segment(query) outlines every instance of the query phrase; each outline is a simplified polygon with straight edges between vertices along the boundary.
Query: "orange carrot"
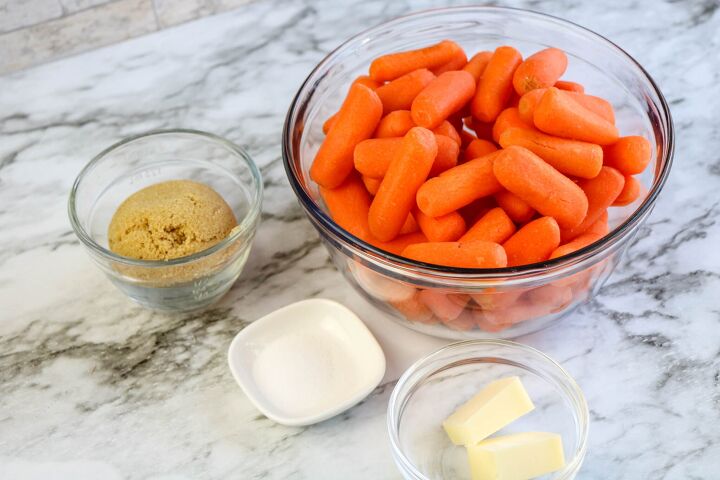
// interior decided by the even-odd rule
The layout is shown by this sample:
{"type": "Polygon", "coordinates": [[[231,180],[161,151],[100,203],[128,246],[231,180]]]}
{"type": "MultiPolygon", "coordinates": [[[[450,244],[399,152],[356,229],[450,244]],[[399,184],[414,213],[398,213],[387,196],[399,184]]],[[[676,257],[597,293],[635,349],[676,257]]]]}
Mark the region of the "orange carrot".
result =
{"type": "Polygon", "coordinates": [[[469,204],[479,198],[494,194],[502,188],[493,174],[493,159],[499,152],[494,152],[484,157],[478,158],[443,172],[440,176],[429,179],[420,188],[417,193],[417,206],[427,215],[435,217],[447,214],[469,204]]]}
{"type": "Polygon", "coordinates": [[[402,137],[415,125],[413,121],[409,110],[397,110],[390,113],[381,119],[378,125],[374,135],[377,138],[402,137]]]}
{"type": "MultiPolygon", "coordinates": [[[[471,330],[477,326],[477,314],[470,310],[463,310],[459,316],[453,319],[448,320],[443,322],[446,326],[454,330],[461,331],[467,331],[471,330]]],[[[460,296],[455,294],[454,294],[451,296],[460,296]]],[[[465,296],[465,297],[467,301],[467,296],[465,296]]]]}
{"type": "Polygon", "coordinates": [[[429,217],[416,208],[414,214],[421,230],[430,242],[437,242],[456,241],[466,232],[466,224],[464,219],[458,212],[454,212],[438,217],[429,217]]]}
{"type": "Polygon", "coordinates": [[[497,151],[495,144],[487,140],[481,139],[475,139],[468,145],[464,152],[464,161],[467,162],[476,158],[484,156],[493,152],[497,151]]]}
{"type": "Polygon", "coordinates": [[[513,77],[513,83],[515,90],[519,95],[523,95],[528,92],[534,89],[552,87],[558,80],[566,70],[568,61],[566,54],[562,50],[555,48],[547,48],[532,55],[523,61],[517,68],[513,77]]]}
{"type": "Polygon", "coordinates": [[[389,165],[391,161],[400,150],[402,143],[402,137],[390,137],[388,138],[374,138],[365,140],[357,144],[354,150],[354,167],[364,176],[377,179],[382,178],[386,173],[389,165]]]}
{"type": "Polygon", "coordinates": [[[494,198],[497,203],[513,221],[519,224],[523,224],[529,221],[536,213],[534,209],[524,201],[514,194],[506,190],[502,190],[494,195],[494,198]]]}
{"type": "MultiPolygon", "coordinates": [[[[360,75],[352,82],[351,87],[356,84],[360,84],[365,86],[373,90],[377,89],[380,84],[369,77],[370,76],[360,75]]],[[[323,133],[327,134],[334,123],[337,117],[337,111],[325,121],[323,125],[323,133]]]]}
{"type": "Polygon", "coordinates": [[[610,167],[602,167],[600,173],[594,178],[580,181],[578,185],[584,193],[588,201],[588,205],[587,214],[581,223],[572,227],[564,227],[562,233],[562,238],[563,242],[567,242],[575,238],[586,231],[589,227],[599,219],[607,209],[615,200],[622,191],[624,184],[624,178],[622,174],[615,169],[610,167]]]}
{"type": "Polygon", "coordinates": [[[371,198],[357,174],[352,174],[338,187],[334,189],[327,189],[320,186],[320,193],[333,221],[353,235],[363,240],[367,240],[370,236],[368,224],[368,213],[371,202],[371,198]]]}
{"type": "Polygon", "coordinates": [[[358,143],[370,137],[375,129],[382,114],[382,104],[374,91],[363,85],[357,84],[352,86],[338,114],[338,118],[325,139],[317,153],[310,170],[310,176],[318,184],[326,188],[333,188],[339,186],[348,176],[353,169],[353,150],[358,143]]]}
{"type": "Polygon", "coordinates": [[[436,76],[428,70],[423,68],[413,71],[398,78],[376,89],[376,92],[383,104],[384,114],[397,110],[409,110],[413,100],[436,76]]]}
{"type": "Polygon", "coordinates": [[[435,75],[440,75],[446,72],[451,71],[461,70],[467,63],[467,57],[464,51],[461,49],[456,52],[454,57],[449,61],[439,67],[433,68],[432,71],[435,75]]]}
{"type": "Polygon", "coordinates": [[[634,175],[643,172],[651,160],[652,150],[650,143],[647,139],[641,136],[626,136],[619,139],[613,144],[605,148],[605,164],[618,170],[625,175],[634,175]]]}
{"type": "MultiPolygon", "coordinates": [[[[567,95],[585,108],[595,113],[611,123],[615,124],[615,117],[614,110],[611,104],[602,98],[575,92],[567,91],[567,95]]],[[[521,97],[520,102],[518,106],[520,117],[523,121],[529,124],[534,124],[534,113],[537,106],[547,90],[544,88],[531,91],[521,97]]]]}
{"type": "Polygon", "coordinates": [[[371,244],[380,249],[400,256],[404,249],[413,244],[428,242],[427,239],[422,232],[415,232],[402,235],[399,235],[389,242],[382,242],[371,236],[367,241],[371,244]]]}
{"type": "Polygon", "coordinates": [[[564,256],[591,244],[602,238],[602,235],[598,235],[593,233],[585,233],[578,236],[574,239],[560,246],[553,251],[550,257],[552,259],[564,256]]]}
{"type": "Polygon", "coordinates": [[[493,122],[505,106],[511,95],[513,88],[512,84],[514,72],[522,61],[522,55],[515,49],[508,46],[501,46],[495,50],[486,67],[478,84],[477,91],[471,103],[472,116],[483,122],[493,122]]]}
{"type": "Polygon", "coordinates": [[[475,88],[475,84],[471,74],[463,71],[448,71],[433,79],[413,100],[411,108],[412,119],[417,125],[427,128],[432,129],[438,126],[452,114],[458,111],[472,98],[475,88]]]}
{"type": "Polygon", "coordinates": [[[514,145],[526,148],[537,155],[559,171],[567,175],[583,178],[593,178],[598,175],[603,164],[603,151],[601,147],[591,143],[554,137],[535,130],[516,128],[508,128],[501,134],[499,142],[502,147],[506,147],[514,145]]]}
{"type": "Polygon", "coordinates": [[[464,310],[466,304],[468,300],[467,296],[456,294],[451,294],[429,289],[427,290],[421,290],[418,297],[434,314],[438,318],[443,322],[447,322],[458,318],[464,310]]]}
{"type": "Polygon", "coordinates": [[[545,93],[536,107],[533,117],[535,126],[542,131],[552,135],[604,145],[612,144],[618,140],[618,130],[612,123],[581,105],[573,99],[571,94],[551,87],[545,93]]]}
{"type": "Polygon", "coordinates": [[[531,123],[524,122],[520,117],[518,108],[511,107],[504,110],[500,113],[495,122],[492,129],[492,139],[498,144],[500,137],[505,130],[511,128],[534,129],[531,123]]]}
{"type": "Polygon", "coordinates": [[[369,222],[370,230],[375,237],[381,241],[389,241],[396,237],[412,208],[418,189],[428,177],[438,151],[436,136],[430,131],[421,127],[413,127],[403,138],[401,149],[391,163],[369,210],[369,222]]]}
{"type": "Polygon", "coordinates": [[[439,126],[433,129],[433,131],[435,134],[447,136],[453,140],[460,146],[462,142],[457,130],[448,120],[442,122],[439,126]]]}
{"type": "Polygon", "coordinates": [[[496,325],[499,330],[504,329],[516,324],[541,317],[549,313],[541,306],[536,305],[524,300],[505,308],[488,311],[483,311],[483,316],[487,325],[496,325]]]}
{"type": "Polygon", "coordinates": [[[437,323],[438,320],[434,317],[432,312],[419,297],[419,291],[414,295],[407,299],[399,301],[393,301],[389,302],[392,306],[402,314],[407,320],[425,323],[437,323]]]}
{"type": "Polygon", "coordinates": [[[420,227],[415,217],[411,211],[408,216],[399,233],[399,235],[414,233],[419,231],[420,227]]]}
{"type": "Polygon", "coordinates": [[[551,254],[560,244],[560,230],[558,224],[554,218],[545,216],[530,222],[521,228],[507,240],[502,245],[506,252],[508,260],[508,266],[517,266],[541,262],[547,260],[551,254]]]}
{"type": "Polygon", "coordinates": [[[326,120],[323,124],[322,129],[324,134],[327,134],[334,124],[337,119],[337,113],[335,113],[326,119],[326,120]]]}
{"type": "Polygon", "coordinates": [[[625,176],[625,182],[621,192],[611,206],[624,206],[632,203],[639,197],[641,189],[641,184],[634,176],[625,176]]]}
{"type": "Polygon", "coordinates": [[[474,78],[477,85],[493,53],[489,51],[481,51],[473,56],[462,69],[470,73],[474,78]]]}
{"type": "Polygon", "coordinates": [[[374,196],[379,188],[381,182],[381,178],[376,178],[368,177],[363,175],[362,180],[368,192],[372,196],[374,196]]]}
{"type": "Polygon", "coordinates": [[[560,90],[569,91],[580,93],[585,93],[585,89],[584,86],[576,82],[559,80],[553,85],[560,90]]]}
{"type": "Polygon", "coordinates": [[[463,235],[459,239],[460,243],[465,242],[481,240],[502,244],[515,233],[516,228],[512,221],[502,208],[496,207],[489,211],[481,218],[463,235]]]}
{"type": "Polygon", "coordinates": [[[500,151],[494,162],[493,170],[496,178],[503,187],[513,193],[543,215],[554,217],[558,224],[564,228],[572,228],[578,226],[584,219],[588,210],[588,200],[582,190],[571,180],[566,177],[533,153],[523,147],[511,146],[500,151]]]}
{"type": "Polygon", "coordinates": [[[497,204],[492,196],[489,196],[478,199],[467,205],[459,209],[458,212],[462,215],[465,220],[467,225],[473,225],[483,216],[493,208],[497,207],[497,204]]]}
{"type": "Polygon", "coordinates": [[[442,66],[454,58],[462,48],[454,42],[445,40],[437,44],[420,49],[389,54],[379,57],[372,62],[369,69],[370,77],[378,82],[391,81],[403,75],[418,69],[425,68],[430,69],[442,66]]]}
{"type": "Polygon", "coordinates": [[[458,162],[459,151],[460,149],[459,144],[449,137],[448,136],[435,134],[438,149],[436,157],[429,175],[431,177],[436,176],[456,166],[458,162]]]}
{"type": "Polygon", "coordinates": [[[530,290],[527,294],[528,302],[538,307],[547,314],[559,312],[571,303],[573,298],[573,293],[571,287],[548,284],[530,290]]]}
{"type": "Polygon", "coordinates": [[[597,235],[604,236],[609,232],[608,217],[608,212],[606,211],[601,214],[600,218],[587,229],[585,233],[592,233],[597,235]]]}
{"type": "Polygon", "coordinates": [[[507,257],[501,245],[491,242],[475,241],[466,243],[452,242],[433,242],[414,244],[409,246],[402,252],[402,256],[414,260],[430,264],[464,268],[501,268],[507,265],[507,257]]]}

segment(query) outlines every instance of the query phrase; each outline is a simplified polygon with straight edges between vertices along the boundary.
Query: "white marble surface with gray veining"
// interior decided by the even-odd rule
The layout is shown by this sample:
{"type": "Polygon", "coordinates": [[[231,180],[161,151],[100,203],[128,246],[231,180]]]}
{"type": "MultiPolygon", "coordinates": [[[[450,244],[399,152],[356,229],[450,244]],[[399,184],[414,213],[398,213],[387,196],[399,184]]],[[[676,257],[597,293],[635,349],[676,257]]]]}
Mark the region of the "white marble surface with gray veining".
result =
{"type": "MultiPolygon", "coordinates": [[[[337,418],[309,428],[287,428],[273,424],[255,410],[234,383],[226,366],[226,349],[233,335],[251,320],[292,301],[319,295],[344,301],[362,314],[379,336],[389,357],[388,380],[397,376],[411,358],[440,344],[397,326],[377,328],[387,321],[366,307],[335,270],[287,184],[281,162],[279,140],[285,112],[300,83],[316,63],[347,36],[395,15],[430,6],[432,2],[261,1],[236,11],[204,19],[95,51],[0,78],[0,479],[72,478],[77,479],[397,479],[385,432],[385,409],[393,382],[380,387],[360,405],[337,418]],[[121,138],[152,128],[193,127],[226,136],[248,148],[262,168],[266,187],[263,220],[250,261],[242,277],[222,302],[203,314],[170,316],[150,313],[128,302],[91,262],[72,233],[66,214],[66,197],[76,173],[97,152],[121,138]]],[[[522,339],[564,363],[586,392],[592,417],[589,451],[580,479],[720,479],[720,122],[720,56],[720,10],[715,0],[604,2],[524,0],[508,3],[563,16],[609,37],[638,59],[657,81],[671,105],[677,131],[676,166],[651,218],[596,300],[559,325],[522,339]]]]}

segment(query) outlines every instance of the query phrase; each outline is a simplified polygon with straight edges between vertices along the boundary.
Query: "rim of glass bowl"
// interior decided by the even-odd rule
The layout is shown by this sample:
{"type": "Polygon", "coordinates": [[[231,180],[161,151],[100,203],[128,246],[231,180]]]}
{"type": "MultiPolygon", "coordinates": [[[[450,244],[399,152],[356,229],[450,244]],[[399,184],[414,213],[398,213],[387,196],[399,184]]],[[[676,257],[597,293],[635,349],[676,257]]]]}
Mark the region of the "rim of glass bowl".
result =
{"type": "Polygon", "coordinates": [[[579,264],[612,246],[625,237],[640,220],[649,213],[665,183],[671,168],[674,151],[674,128],[670,110],[662,93],[648,72],[630,55],[610,40],[578,24],[550,15],[523,9],[504,7],[467,6],[430,9],[400,16],[361,32],[347,40],[329,54],[312,70],[295,95],[285,120],[282,143],[283,164],[291,186],[306,211],[326,229],[348,246],[358,249],[381,263],[391,261],[393,267],[418,273],[466,279],[474,278],[519,277],[531,273],[549,273],[579,264]],[[447,267],[411,260],[380,249],[351,234],[337,224],[317,205],[304,188],[304,180],[297,170],[300,160],[294,161],[292,142],[294,122],[307,107],[309,97],[325,74],[322,70],[337,57],[355,46],[365,38],[379,31],[384,31],[404,22],[445,12],[467,13],[488,12],[506,12],[517,15],[524,15],[555,23],[563,28],[572,29],[605,44],[627,60],[639,70],[640,76],[654,91],[659,100],[659,105],[655,105],[661,118],[660,126],[666,135],[662,151],[661,170],[655,175],[652,187],[641,205],[622,223],[602,239],[567,255],[543,262],[513,267],[487,269],[447,267]]]}
{"type": "MultiPolygon", "coordinates": [[[[402,470],[417,480],[427,480],[426,476],[417,469],[401,448],[399,435],[400,421],[408,400],[428,378],[451,367],[461,365],[463,361],[483,356],[482,352],[469,353],[461,359],[448,359],[455,353],[462,353],[469,348],[478,349],[485,347],[502,347],[534,355],[538,361],[557,371],[563,394],[569,401],[576,417],[579,442],[572,458],[563,469],[555,473],[554,480],[567,480],[578,472],[586,455],[589,430],[589,410],[584,394],[575,380],[562,365],[541,351],[529,346],[512,341],[497,339],[482,339],[457,342],[446,346],[418,360],[403,373],[393,390],[389,400],[387,414],[387,426],[393,455],[402,470]],[[436,361],[442,364],[433,365],[436,361]]],[[[514,361],[512,362],[530,370],[535,370],[532,365],[514,361]]],[[[496,354],[493,358],[503,358],[496,354]]]]}
{"type": "MultiPolygon", "coordinates": [[[[224,248],[253,229],[259,216],[261,207],[263,190],[262,176],[258,168],[247,151],[230,141],[211,133],[190,129],[161,129],[150,131],[125,138],[108,147],[95,156],[81,171],[76,178],[71,190],[68,202],[68,212],[73,230],[83,244],[92,250],[113,261],[129,265],[148,267],[165,267],[188,263],[208,256],[224,248]],[[115,253],[95,242],[82,225],[78,217],[75,206],[77,198],[77,190],[83,180],[98,164],[107,155],[118,148],[144,138],[172,134],[180,134],[202,138],[218,144],[230,151],[242,160],[249,168],[253,181],[252,195],[247,214],[240,222],[236,231],[218,243],[207,249],[182,257],[166,260],[143,260],[122,256],[115,253]]],[[[235,173],[230,171],[236,179],[235,173]]]]}

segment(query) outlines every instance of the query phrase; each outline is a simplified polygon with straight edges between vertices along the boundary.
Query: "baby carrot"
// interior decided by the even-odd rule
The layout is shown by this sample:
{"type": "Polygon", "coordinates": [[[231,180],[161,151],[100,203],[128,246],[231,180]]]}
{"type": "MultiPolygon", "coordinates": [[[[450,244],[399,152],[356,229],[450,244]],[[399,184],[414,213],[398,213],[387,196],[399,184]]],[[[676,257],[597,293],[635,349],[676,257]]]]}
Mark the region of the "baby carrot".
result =
{"type": "Polygon", "coordinates": [[[571,288],[567,286],[563,286],[548,284],[533,289],[527,292],[527,298],[529,303],[538,307],[547,314],[557,312],[563,309],[572,302],[573,297],[573,293],[571,288]]]}
{"type": "Polygon", "coordinates": [[[487,140],[481,139],[473,139],[470,143],[466,148],[463,155],[465,162],[481,157],[493,152],[497,151],[495,144],[487,140]]]}
{"type": "Polygon", "coordinates": [[[480,240],[488,241],[502,244],[515,233],[516,228],[512,221],[502,208],[496,207],[489,211],[483,216],[463,235],[459,239],[459,243],[480,240]]]}
{"type": "Polygon", "coordinates": [[[555,48],[547,48],[532,55],[523,61],[517,68],[513,77],[513,85],[517,94],[522,95],[534,89],[552,87],[566,70],[568,62],[567,56],[562,50],[555,48]]]}
{"type": "Polygon", "coordinates": [[[445,40],[440,43],[419,49],[384,55],[374,60],[371,64],[369,70],[370,77],[378,82],[391,81],[403,75],[418,69],[423,68],[431,69],[442,66],[454,58],[462,48],[454,42],[445,40]]]}
{"type": "MultiPolygon", "coordinates": [[[[614,109],[611,104],[602,98],[575,92],[569,91],[565,92],[568,96],[587,109],[599,115],[609,122],[615,124],[615,119],[614,109]]],[[[534,112],[538,104],[547,90],[546,88],[533,90],[522,96],[518,105],[520,117],[523,121],[529,124],[533,124],[534,112]]]]}
{"type": "Polygon", "coordinates": [[[399,233],[401,235],[418,232],[421,229],[412,212],[408,214],[408,216],[399,233]]]}
{"type": "Polygon", "coordinates": [[[429,179],[420,188],[417,193],[417,205],[427,216],[436,217],[447,214],[471,203],[476,199],[493,194],[502,189],[493,173],[493,163],[494,157],[501,152],[494,152],[484,157],[478,158],[443,172],[440,176],[429,179]]]}
{"type": "MultiPolygon", "coordinates": [[[[360,84],[365,86],[373,90],[378,88],[380,84],[369,77],[370,76],[360,75],[352,82],[351,87],[356,84],[360,84]]],[[[323,125],[323,133],[327,134],[337,117],[337,111],[325,121],[323,125]]]]}
{"type": "Polygon", "coordinates": [[[469,73],[462,71],[448,71],[433,79],[413,100],[411,108],[412,119],[417,125],[427,128],[432,129],[438,126],[452,114],[460,110],[473,96],[475,89],[475,82],[469,73]]]}
{"type": "Polygon", "coordinates": [[[418,297],[434,314],[438,318],[443,322],[447,322],[452,320],[458,318],[463,311],[468,300],[465,296],[454,294],[450,294],[429,289],[420,291],[418,297]]]}
{"type": "Polygon", "coordinates": [[[615,168],[625,175],[633,175],[641,173],[647,166],[651,159],[652,151],[650,143],[647,139],[641,136],[626,136],[619,139],[613,144],[605,148],[605,164],[615,168]]]}
{"type": "Polygon", "coordinates": [[[320,193],[333,221],[353,235],[363,240],[367,240],[370,236],[368,224],[368,213],[371,202],[371,198],[357,174],[351,174],[341,185],[334,189],[320,188],[320,193]]]}
{"type": "Polygon", "coordinates": [[[502,111],[494,123],[492,130],[492,138],[497,144],[503,132],[509,128],[535,129],[534,128],[532,123],[527,123],[521,119],[518,108],[511,107],[502,111]]]}
{"type": "Polygon", "coordinates": [[[396,110],[388,114],[381,119],[378,125],[374,135],[377,138],[401,137],[405,135],[411,128],[415,126],[411,114],[409,110],[396,110]]]}
{"type": "Polygon", "coordinates": [[[609,218],[607,210],[601,214],[600,218],[587,229],[585,233],[591,233],[602,236],[606,235],[609,231],[608,218],[609,218]]]}
{"type": "Polygon", "coordinates": [[[398,78],[376,89],[376,92],[383,104],[384,115],[396,110],[409,110],[413,100],[436,76],[426,68],[413,71],[398,78]]]}
{"type": "Polygon", "coordinates": [[[502,190],[494,195],[494,198],[497,203],[513,221],[519,224],[523,224],[529,221],[536,213],[534,209],[524,201],[512,193],[506,190],[502,190]]]}
{"type": "Polygon", "coordinates": [[[374,138],[365,140],[357,144],[354,150],[354,167],[364,176],[377,179],[381,178],[386,174],[389,164],[396,154],[400,151],[402,143],[402,137],[391,137],[387,138],[374,138]]]}
{"type": "Polygon", "coordinates": [[[486,67],[478,84],[476,93],[471,104],[472,115],[477,119],[483,122],[493,122],[505,106],[511,95],[513,88],[512,84],[514,72],[522,61],[522,55],[515,49],[508,46],[501,46],[495,50],[486,67]]]}
{"type": "Polygon", "coordinates": [[[572,227],[564,227],[562,234],[563,243],[569,241],[583,233],[595,222],[600,218],[607,209],[615,200],[622,191],[624,184],[624,177],[620,172],[611,167],[602,167],[600,173],[594,179],[585,179],[579,182],[578,186],[582,189],[588,201],[588,205],[587,214],[581,223],[572,227]]]}
{"type": "Polygon", "coordinates": [[[612,204],[612,206],[624,206],[634,202],[639,197],[641,189],[641,184],[634,176],[625,176],[625,182],[621,192],[612,204]]]}
{"type": "Polygon", "coordinates": [[[559,80],[553,85],[560,90],[569,91],[580,93],[585,93],[585,89],[584,86],[576,82],[559,80]]]}
{"type": "Polygon", "coordinates": [[[363,175],[362,180],[368,192],[372,196],[374,196],[379,188],[381,182],[381,178],[376,178],[368,177],[363,175]]]}
{"type": "Polygon", "coordinates": [[[572,94],[551,87],[545,93],[535,109],[533,117],[535,126],[542,131],[552,135],[604,145],[615,143],[618,139],[618,130],[611,122],[584,107],[572,98],[572,94]]]}
{"type": "Polygon", "coordinates": [[[374,91],[363,85],[357,84],[352,86],[338,114],[338,118],[326,137],[316,155],[310,170],[310,176],[317,183],[326,188],[333,188],[339,186],[347,177],[353,169],[353,150],[359,142],[370,137],[375,129],[382,114],[382,104],[374,91]]]}
{"type": "Polygon", "coordinates": [[[389,303],[397,310],[408,320],[428,324],[436,323],[439,321],[433,315],[433,313],[419,297],[419,292],[416,292],[414,295],[407,299],[390,301],[389,303]]]}
{"type": "Polygon", "coordinates": [[[461,145],[461,138],[457,130],[449,121],[445,120],[437,127],[433,129],[433,133],[446,136],[450,138],[455,141],[459,145],[461,145]]]}
{"type": "Polygon", "coordinates": [[[463,217],[465,220],[467,225],[473,225],[483,216],[493,208],[497,207],[497,204],[492,196],[488,196],[476,200],[468,205],[461,207],[458,211],[463,217]]]}
{"type": "Polygon", "coordinates": [[[335,113],[326,119],[326,120],[323,124],[322,129],[324,134],[327,134],[334,124],[337,119],[337,113],[335,113]]]}
{"type": "Polygon", "coordinates": [[[493,53],[489,51],[481,51],[473,56],[462,69],[466,71],[472,75],[477,85],[493,53]]]}
{"type": "Polygon", "coordinates": [[[466,232],[466,224],[464,219],[458,212],[454,212],[438,217],[429,217],[416,208],[414,214],[421,230],[430,242],[437,242],[456,241],[466,232]]]}
{"type": "Polygon", "coordinates": [[[380,249],[400,256],[404,249],[413,244],[424,243],[428,241],[421,231],[400,235],[399,235],[392,240],[387,242],[382,242],[371,236],[367,241],[371,244],[380,249]]]}
{"type": "Polygon", "coordinates": [[[438,151],[436,136],[430,131],[421,127],[413,127],[403,138],[400,150],[390,164],[369,210],[369,223],[370,231],[378,240],[387,242],[396,237],[412,208],[418,189],[428,177],[438,151]]]}
{"type": "Polygon", "coordinates": [[[467,57],[465,53],[462,49],[459,49],[451,60],[440,66],[432,69],[433,73],[438,76],[445,72],[452,71],[461,70],[467,63],[467,57]]]}
{"type": "Polygon", "coordinates": [[[591,143],[554,137],[535,130],[516,128],[508,128],[501,134],[499,142],[502,147],[506,147],[514,145],[526,148],[537,155],[559,171],[567,175],[583,178],[594,178],[599,173],[603,163],[603,149],[598,145],[591,143]]]}
{"type": "Polygon", "coordinates": [[[560,245],[560,229],[555,219],[547,216],[532,221],[521,228],[507,240],[502,245],[506,252],[508,260],[508,266],[517,266],[541,262],[547,260],[551,254],[560,245]]]}
{"type": "Polygon", "coordinates": [[[414,260],[430,264],[464,268],[501,268],[506,266],[507,258],[503,247],[496,243],[483,241],[465,242],[433,242],[414,244],[409,246],[402,252],[402,256],[414,260]]]}
{"type": "Polygon", "coordinates": [[[493,170],[496,178],[503,187],[513,193],[543,215],[554,217],[558,224],[564,228],[572,228],[578,226],[584,219],[588,210],[588,200],[582,190],[572,181],[530,151],[522,147],[510,146],[500,151],[494,162],[493,170]]]}
{"type": "Polygon", "coordinates": [[[437,154],[430,172],[429,176],[432,177],[436,176],[457,165],[460,148],[458,144],[448,136],[435,134],[438,149],[437,154]]]}
{"type": "Polygon", "coordinates": [[[575,251],[585,247],[593,243],[602,238],[602,235],[591,233],[584,233],[572,240],[560,246],[554,250],[550,256],[550,259],[561,257],[569,254],[575,251]]]}

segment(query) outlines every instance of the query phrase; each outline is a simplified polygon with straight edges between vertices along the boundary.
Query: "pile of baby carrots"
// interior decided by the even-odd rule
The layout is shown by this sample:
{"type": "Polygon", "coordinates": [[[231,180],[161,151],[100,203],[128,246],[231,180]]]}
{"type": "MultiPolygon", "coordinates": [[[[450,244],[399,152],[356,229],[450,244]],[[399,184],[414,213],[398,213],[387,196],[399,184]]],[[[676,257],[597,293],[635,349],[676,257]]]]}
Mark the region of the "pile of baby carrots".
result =
{"type": "Polygon", "coordinates": [[[482,51],[469,59],[457,43],[447,40],[424,48],[381,56],[370,63],[369,74],[355,79],[339,111],[324,123],[326,136],[309,170],[334,221],[353,235],[381,249],[416,261],[452,267],[493,268],[531,264],[561,257],[597,241],[608,232],[608,208],[630,204],[640,196],[641,186],[636,177],[650,162],[652,149],[649,140],[640,136],[619,136],[613,106],[602,98],[584,93],[583,85],[561,79],[569,63],[566,54],[557,48],[546,48],[524,59],[519,51],[507,45],[493,51],[482,51]]]}

